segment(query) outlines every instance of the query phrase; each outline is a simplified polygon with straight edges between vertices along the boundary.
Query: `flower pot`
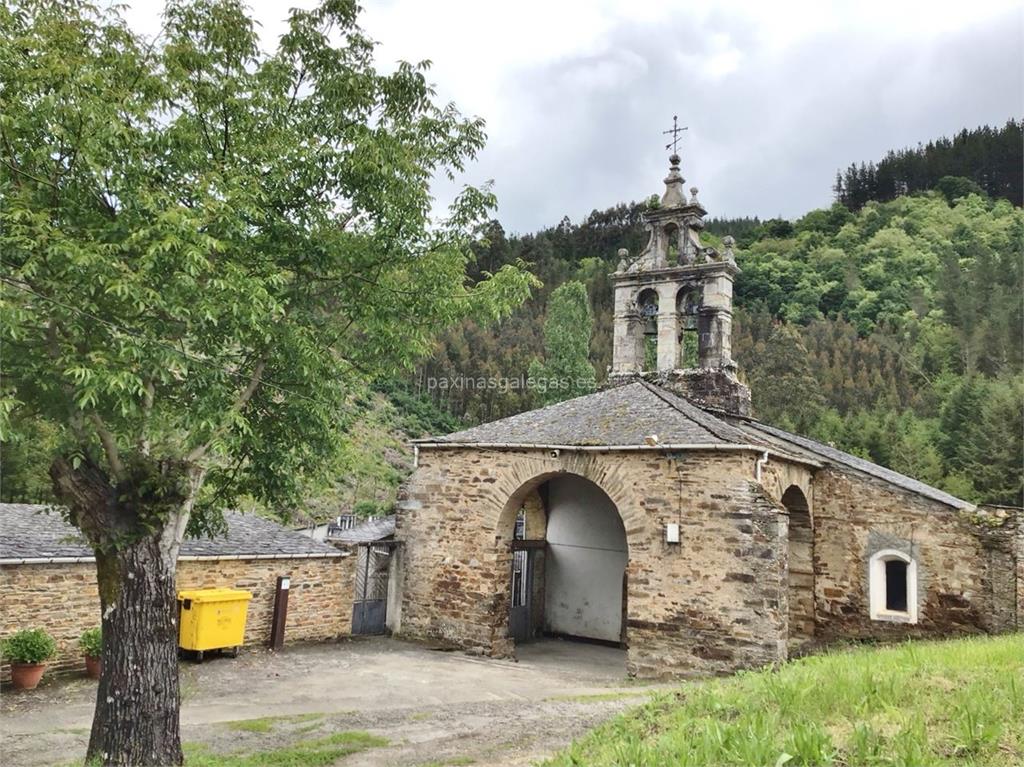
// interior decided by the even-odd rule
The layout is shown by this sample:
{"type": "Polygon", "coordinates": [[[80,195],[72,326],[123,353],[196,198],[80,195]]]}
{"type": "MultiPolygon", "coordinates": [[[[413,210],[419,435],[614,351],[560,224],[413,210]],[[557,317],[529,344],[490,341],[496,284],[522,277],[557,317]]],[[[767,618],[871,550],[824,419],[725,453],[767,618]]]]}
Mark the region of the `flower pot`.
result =
{"type": "Polygon", "coordinates": [[[87,676],[93,679],[99,679],[101,672],[101,658],[98,656],[85,655],[85,663],[87,676]]]}
{"type": "Polygon", "coordinates": [[[17,689],[30,690],[36,687],[41,679],[46,668],[46,663],[11,663],[11,673],[13,685],[17,689]]]}

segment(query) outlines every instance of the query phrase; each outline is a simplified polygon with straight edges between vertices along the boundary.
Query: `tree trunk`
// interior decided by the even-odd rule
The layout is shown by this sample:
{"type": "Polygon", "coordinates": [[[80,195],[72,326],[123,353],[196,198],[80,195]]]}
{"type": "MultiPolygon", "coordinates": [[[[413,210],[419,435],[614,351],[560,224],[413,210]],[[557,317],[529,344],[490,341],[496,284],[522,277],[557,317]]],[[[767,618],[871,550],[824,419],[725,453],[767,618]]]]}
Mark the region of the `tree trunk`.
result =
{"type": "Polygon", "coordinates": [[[159,537],[134,542],[116,553],[97,555],[97,575],[100,586],[103,642],[102,669],[87,757],[106,765],[179,765],[183,763],[179,725],[179,685],[177,655],[177,605],[175,583],[176,563],[162,554],[159,537]]]}
{"type": "Polygon", "coordinates": [[[175,579],[178,550],[204,472],[183,462],[136,462],[115,485],[104,470],[87,459],[76,467],[64,459],[57,459],[50,471],[57,497],[67,506],[70,521],[80,528],[93,547],[96,558],[103,635],[102,668],[86,762],[123,767],[177,765],[183,764],[179,726],[178,627],[175,579]]]}

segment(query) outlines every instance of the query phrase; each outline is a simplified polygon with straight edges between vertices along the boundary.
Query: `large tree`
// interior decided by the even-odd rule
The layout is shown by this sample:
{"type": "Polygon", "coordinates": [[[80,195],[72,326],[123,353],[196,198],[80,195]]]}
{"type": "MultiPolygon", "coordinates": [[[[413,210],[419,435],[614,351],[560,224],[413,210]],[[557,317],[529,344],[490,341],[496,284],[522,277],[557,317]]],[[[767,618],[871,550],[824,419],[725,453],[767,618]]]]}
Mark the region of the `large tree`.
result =
{"type": "Polygon", "coordinates": [[[421,65],[400,64],[391,74],[375,71],[372,42],[357,26],[357,6],[350,0],[329,0],[314,11],[295,11],[274,52],[266,54],[243,4],[234,0],[175,0],[166,7],[161,35],[147,40],[131,31],[118,13],[73,0],[18,0],[0,7],[0,250],[3,290],[4,376],[0,414],[45,420],[57,434],[50,472],[55,496],[95,550],[104,636],[103,667],[87,758],[110,764],[180,764],[174,566],[185,531],[214,532],[223,522],[217,511],[243,493],[285,508],[300,482],[336,448],[346,393],[358,381],[398,369],[426,351],[435,329],[469,316],[499,316],[526,296],[532,278],[513,264],[470,285],[465,276],[471,233],[492,201],[487,192],[467,187],[443,221],[432,221],[429,183],[439,173],[454,173],[483,146],[483,124],[436,102],[421,65]]]}
{"type": "Polygon", "coordinates": [[[589,360],[590,343],[593,323],[587,290],[583,283],[573,280],[563,284],[551,294],[544,323],[545,361],[535,360],[530,364],[529,374],[538,390],[540,402],[550,404],[592,392],[595,387],[595,371],[589,360]]]}

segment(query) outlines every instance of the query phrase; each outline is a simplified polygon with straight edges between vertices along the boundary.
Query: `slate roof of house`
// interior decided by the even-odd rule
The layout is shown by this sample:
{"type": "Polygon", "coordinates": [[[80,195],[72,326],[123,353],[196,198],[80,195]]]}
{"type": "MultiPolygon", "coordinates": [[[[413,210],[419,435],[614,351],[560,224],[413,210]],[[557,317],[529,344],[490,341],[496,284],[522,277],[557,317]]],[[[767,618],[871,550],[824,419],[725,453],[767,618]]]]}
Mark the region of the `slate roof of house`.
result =
{"type": "MultiPolygon", "coordinates": [[[[290,530],[270,520],[251,514],[226,512],[227,534],[213,538],[188,539],[183,542],[180,553],[181,557],[253,557],[294,558],[340,556],[336,548],[290,530]]],[[[64,521],[54,506],[22,504],[0,504],[0,561],[35,559],[50,559],[59,560],[91,558],[93,553],[76,529],[64,521]]]]}
{"type": "Polygon", "coordinates": [[[367,520],[356,526],[347,530],[334,532],[329,534],[329,541],[349,544],[364,543],[384,540],[394,536],[396,527],[396,515],[388,515],[383,517],[367,520]]]}
{"type": "Polygon", "coordinates": [[[659,445],[716,446],[728,445],[759,446],[787,457],[817,465],[834,465],[864,473],[900,488],[956,508],[974,508],[971,504],[924,483],[822,443],[749,419],[704,410],[656,385],[640,380],[440,437],[413,441],[422,444],[483,444],[517,446],[645,446],[648,435],[657,435],[659,445]]]}
{"type": "Polygon", "coordinates": [[[749,435],[751,440],[766,442],[780,450],[814,458],[824,464],[836,465],[864,473],[906,490],[956,508],[975,508],[973,504],[919,481],[828,445],[751,419],[729,417],[730,422],[749,435]]]}
{"type": "Polygon", "coordinates": [[[660,445],[713,445],[750,444],[750,438],[740,430],[668,391],[643,381],[636,381],[443,436],[413,441],[419,443],[448,443],[585,446],[625,446],[644,445],[648,436],[656,434],[660,445]]]}

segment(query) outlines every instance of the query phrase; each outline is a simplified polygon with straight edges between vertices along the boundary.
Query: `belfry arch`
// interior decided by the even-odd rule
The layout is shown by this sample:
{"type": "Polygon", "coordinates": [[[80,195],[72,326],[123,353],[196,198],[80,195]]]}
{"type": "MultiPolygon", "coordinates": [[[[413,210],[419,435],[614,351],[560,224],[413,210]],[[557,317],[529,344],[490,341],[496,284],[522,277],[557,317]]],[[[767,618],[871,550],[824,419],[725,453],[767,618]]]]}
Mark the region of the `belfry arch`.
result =
{"type": "Polygon", "coordinates": [[[608,493],[591,479],[568,471],[538,476],[513,493],[500,516],[496,546],[508,549],[509,637],[518,645],[547,635],[624,646],[626,641],[628,593],[627,585],[628,549],[626,527],[616,505],[608,493]]]}

